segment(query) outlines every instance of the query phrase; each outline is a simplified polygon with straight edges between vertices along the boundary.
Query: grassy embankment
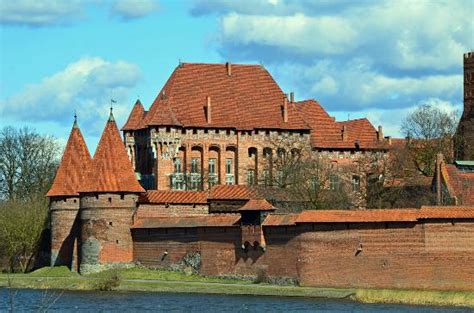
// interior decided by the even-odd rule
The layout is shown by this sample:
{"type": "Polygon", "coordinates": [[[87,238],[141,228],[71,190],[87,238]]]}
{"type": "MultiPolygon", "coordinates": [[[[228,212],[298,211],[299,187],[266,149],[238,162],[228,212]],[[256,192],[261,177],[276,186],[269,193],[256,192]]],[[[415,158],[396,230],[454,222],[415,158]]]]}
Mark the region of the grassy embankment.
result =
{"type": "Polygon", "coordinates": [[[197,293],[232,294],[255,295],[284,296],[332,298],[349,298],[356,301],[371,303],[399,303],[419,305],[437,305],[474,307],[474,292],[457,292],[435,291],[363,289],[318,288],[261,284],[255,284],[248,280],[242,280],[206,277],[198,275],[161,270],[155,270],[136,268],[111,271],[83,276],[70,272],[66,267],[57,267],[53,268],[44,268],[29,274],[16,274],[10,275],[0,274],[0,287],[9,286],[8,279],[10,279],[10,286],[17,288],[57,289],[76,290],[92,290],[97,289],[98,282],[106,280],[113,274],[120,276],[120,283],[112,289],[120,291],[184,292],[197,293]]]}

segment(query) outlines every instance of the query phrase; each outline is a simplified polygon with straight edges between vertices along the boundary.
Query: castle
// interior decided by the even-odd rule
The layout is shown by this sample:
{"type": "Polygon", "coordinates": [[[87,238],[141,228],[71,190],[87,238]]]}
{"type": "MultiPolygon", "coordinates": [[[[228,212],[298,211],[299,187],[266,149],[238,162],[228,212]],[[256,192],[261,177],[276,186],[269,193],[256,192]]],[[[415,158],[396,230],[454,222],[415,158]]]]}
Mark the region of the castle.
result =
{"type": "MultiPolygon", "coordinates": [[[[93,159],[75,121],[54,182],[49,192],[51,229],[51,265],[65,265],[82,273],[135,264],[151,267],[164,267],[181,263],[188,255],[199,255],[199,271],[206,275],[232,275],[251,276],[264,269],[269,276],[297,280],[303,285],[333,287],[416,288],[473,290],[474,270],[465,264],[473,264],[474,209],[469,207],[423,207],[419,209],[370,210],[307,210],[300,212],[286,212],[279,204],[293,205],[277,187],[270,196],[265,190],[284,179],[275,164],[288,154],[308,153],[331,164],[333,168],[345,168],[367,154],[380,154],[382,158],[390,151],[391,137],[383,137],[382,128],[376,129],[365,119],[337,122],[314,100],[295,101],[292,93],[287,97],[264,68],[256,65],[182,63],[175,70],[147,112],[138,100],[123,128],[123,141],[111,111],[93,159]]],[[[343,174],[351,180],[352,192],[358,192],[366,182],[366,177],[356,171],[343,174]]],[[[328,183],[328,189],[337,186],[339,177],[335,175],[328,183]]]]}

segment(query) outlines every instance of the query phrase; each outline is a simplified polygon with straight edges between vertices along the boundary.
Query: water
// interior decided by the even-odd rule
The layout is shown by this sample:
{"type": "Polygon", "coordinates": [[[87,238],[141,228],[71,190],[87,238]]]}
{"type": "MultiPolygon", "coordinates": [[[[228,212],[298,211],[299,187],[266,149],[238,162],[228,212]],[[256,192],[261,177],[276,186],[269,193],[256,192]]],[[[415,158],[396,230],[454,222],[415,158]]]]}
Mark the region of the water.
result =
{"type": "MultiPolygon", "coordinates": [[[[473,312],[472,310],[459,308],[431,307],[385,304],[365,304],[344,300],[334,300],[303,298],[283,298],[279,297],[215,295],[201,294],[155,293],[137,292],[102,292],[68,291],[18,290],[14,300],[15,312],[35,312],[51,303],[54,299],[58,298],[47,312],[135,312],[139,311],[160,312],[283,312],[380,312],[388,313],[393,312],[473,312]]],[[[9,293],[7,289],[0,287],[0,312],[8,312],[8,303],[9,293]]]]}

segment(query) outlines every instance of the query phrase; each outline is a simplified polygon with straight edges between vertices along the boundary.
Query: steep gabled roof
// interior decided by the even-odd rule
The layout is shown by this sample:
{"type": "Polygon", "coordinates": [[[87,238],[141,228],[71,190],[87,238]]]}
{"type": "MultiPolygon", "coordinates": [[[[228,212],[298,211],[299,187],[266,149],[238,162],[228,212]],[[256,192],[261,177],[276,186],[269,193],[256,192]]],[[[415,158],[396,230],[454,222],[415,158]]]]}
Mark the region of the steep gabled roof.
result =
{"type": "Polygon", "coordinates": [[[288,104],[288,122],[284,123],[282,111],[285,95],[269,73],[261,65],[251,65],[231,64],[231,75],[227,74],[226,64],[215,64],[183,63],[175,69],[175,70],[153,103],[144,121],[147,126],[158,125],[174,125],[188,127],[215,127],[245,129],[310,129],[292,105],[288,104]],[[211,123],[207,123],[204,106],[208,95],[211,99],[211,123]]]}
{"type": "Polygon", "coordinates": [[[122,128],[121,130],[125,131],[126,130],[135,130],[140,129],[145,127],[141,123],[144,118],[146,114],[146,113],[142,104],[140,100],[137,100],[133,107],[133,108],[125,124],[122,128]]]}
{"type": "Polygon", "coordinates": [[[71,131],[64,153],[59,166],[52,186],[47,194],[48,197],[59,196],[78,196],[79,189],[85,180],[86,172],[91,165],[91,157],[86,144],[78,126],[76,121],[71,131]]]}
{"type": "Polygon", "coordinates": [[[80,192],[133,192],[140,193],[145,191],[140,185],[137,180],[130,161],[127,154],[118,129],[112,114],[107,122],[93,158],[91,169],[85,184],[80,190],[80,192]]]}
{"type": "Polygon", "coordinates": [[[342,144],[342,140],[341,133],[335,122],[335,119],[328,114],[317,101],[311,99],[311,100],[300,101],[295,103],[295,106],[311,128],[311,145],[315,148],[319,148],[336,147],[342,144]]]}
{"type": "Polygon", "coordinates": [[[474,172],[465,172],[458,169],[456,165],[450,164],[446,164],[444,161],[441,166],[441,172],[446,186],[450,196],[456,199],[457,204],[470,205],[474,205],[474,172]]]}
{"type": "Polygon", "coordinates": [[[327,148],[352,149],[356,148],[356,141],[360,148],[365,149],[372,149],[381,148],[382,146],[377,140],[377,132],[373,125],[365,118],[338,122],[326,112],[318,102],[314,100],[307,100],[296,102],[295,106],[311,128],[311,144],[313,148],[327,148]],[[344,125],[347,137],[346,140],[343,140],[342,132],[344,125]]]}
{"type": "Polygon", "coordinates": [[[347,142],[354,144],[354,142],[358,141],[360,148],[374,148],[381,147],[377,137],[377,131],[367,118],[361,118],[359,119],[350,120],[346,121],[336,122],[338,125],[341,132],[344,126],[346,127],[347,135],[347,142]]]}

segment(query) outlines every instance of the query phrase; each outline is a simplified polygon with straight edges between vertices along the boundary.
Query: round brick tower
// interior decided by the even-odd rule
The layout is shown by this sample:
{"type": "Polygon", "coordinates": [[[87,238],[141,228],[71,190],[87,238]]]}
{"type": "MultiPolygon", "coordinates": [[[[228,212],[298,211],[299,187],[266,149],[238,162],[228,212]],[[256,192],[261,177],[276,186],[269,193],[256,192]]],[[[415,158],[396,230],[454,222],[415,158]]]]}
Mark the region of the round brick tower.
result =
{"type": "Polygon", "coordinates": [[[85,170],[91,165],[91,158],[83,137],[80,131],[75,117],[74,125],[72,129],[61,161],[51,188],[47,194],[50,200],[51,253],[51,266],[62,265],[66,265],[73,270],[77,271],[78,258],[77,247],[80,230],[79,219],[78,214],[80,206],[79,191],[80,185],[84,182],[85,170]]]}
{"type": "Polygon", "coordinates": [[[111,113],[95,153],[87,180],[80,191],[81,250],[80,263],[80,273],[87,273],[96,272],[114,267],[123,267],[133,262],[133,246],[131,234],[132,217],[136,208],[139,194],[145,191],[137,181],[131,162],[128,157],[117,126],[111,113]]]}

